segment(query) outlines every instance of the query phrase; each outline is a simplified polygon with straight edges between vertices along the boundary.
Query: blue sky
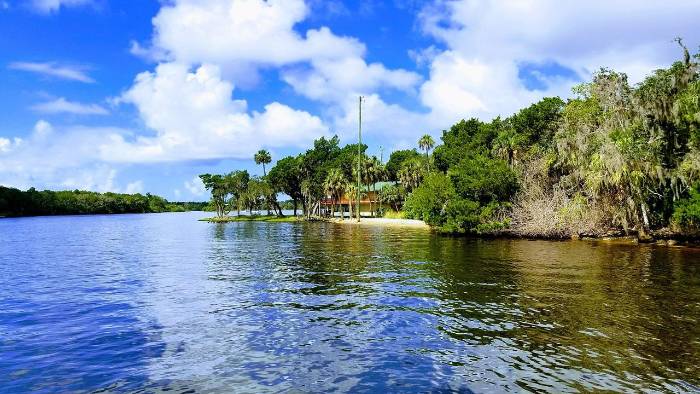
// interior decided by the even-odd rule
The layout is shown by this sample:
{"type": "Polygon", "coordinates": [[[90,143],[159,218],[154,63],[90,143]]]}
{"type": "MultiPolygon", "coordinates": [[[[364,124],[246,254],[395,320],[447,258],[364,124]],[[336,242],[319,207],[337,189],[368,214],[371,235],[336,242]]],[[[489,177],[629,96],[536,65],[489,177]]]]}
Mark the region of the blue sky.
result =
{"type": "Polygon", "coordinates": [[[129,192],[152,192],[173,200],[206,200],[197,174],[244,168],[260,174],[251,157],[260,148],[271,150],[274,159],[305,150],[316,137],[338,134],[344,143],[354,141],[357,125],[357,95],[366,96],[363,131],[372,153],[413,146],[420,135],[428,133],[438,138],[442,130],[462,118],[506,116],[546,95],[569,97],[570,88],[603,66],[626,72],[634,83],[655,68],[668,66],[680,54],[672,39],[680,35],[691,49],[700,45],[700,2],[687,0],[660,2],[618,1],[560,2],[552,0],[506,1],[498,2],[474,0],[435,1],[207,0],[141,1],[121,0],[0,0],[0,184],[7,186],[129,192]]]}

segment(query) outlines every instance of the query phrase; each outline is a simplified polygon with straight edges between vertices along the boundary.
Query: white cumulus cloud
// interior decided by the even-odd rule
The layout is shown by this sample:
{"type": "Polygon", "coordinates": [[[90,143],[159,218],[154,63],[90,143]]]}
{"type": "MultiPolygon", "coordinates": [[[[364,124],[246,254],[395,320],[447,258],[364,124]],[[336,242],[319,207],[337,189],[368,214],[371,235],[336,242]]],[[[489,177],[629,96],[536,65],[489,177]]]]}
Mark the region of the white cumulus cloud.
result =
{"type": "Polygon", "coordinates": [[[672,41],[674,37],[681,36],[694,46],[700,43],[700,32],[697,28],[697,20],[700,15],[700,2],[681,0],[662,2],[624,0],[613,2],[598,0],[582,2],[564,2],[553,0],[507,1],[457,0],[453,1],[436,1],[422,11],[420,18],[423,31],[444,44],[448,49],[436,54],[431,49],[430,77],[421,88],[421,101],[437,115],[465,117],[476,116],[487,118],[499,115],[507,115],[547,95],[568,96],[570,88],[577,80],[564,77],[544,77],[545,88],[537,91],[528,90],[517,73],[523,64],[541,66],[552,63],[567,68],[581,80],[588,79],[593,71],[605,66],[628,73],[633,82],[639,81],[654,69],[667,66],[679,57],[680,51],[672,41]]]}
{"type": "Polygon", "coordinates": [[[309,9],[303,0],[178,0],[163,6],[153,21],[155,32],[152,40],[154,48],[165,51],[171,58],[187,63],[243,64],[248,63],[260,65],[279,65],[316,59],[344,57],[350,54],[361,55],[365,49],[363,44],[352,38],[335,36],[328,28],[312,29],[301,35],[292,28],[307,17],[309,9]]]}
{"type": "Polygon", "coordinates": [[[246,101],[231,98],[234,88],[233,84],[222,79],[219,67],[205,64],[192,71],[188,66],[177,63],[165,63],[159,65],[154,72],[145,72],[138,75],[133,86],[119,98],[121,102],[135,105],[146,126],[157,133],[154,137],[138,137],[130,141],[117,134],[100,146],[103,159],[110,161],[133,162],[166,161],[221,158],[248,158],[261,147],[304,146],[328,132],[321,119],[304,111],[296,110],[277,102],[268,103],[262,112],[254,111],[248,112],[246,101]]]}

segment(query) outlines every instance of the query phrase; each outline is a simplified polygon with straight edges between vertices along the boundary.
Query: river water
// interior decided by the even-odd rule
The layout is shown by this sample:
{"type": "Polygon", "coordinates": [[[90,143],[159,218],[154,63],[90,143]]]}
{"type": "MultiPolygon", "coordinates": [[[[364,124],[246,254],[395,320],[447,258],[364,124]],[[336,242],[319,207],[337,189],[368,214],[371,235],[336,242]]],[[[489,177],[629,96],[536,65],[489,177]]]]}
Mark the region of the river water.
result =
{"type": "Polygon", "coordinates": [[[574,392],[591,390],[689,392],[700,391],[700,250],[688,248],[515,240],[479,240],[445,237],[414,229],[345,226],[325,223],[243,223],[213,224],[196,221],[204,212],[135,215],[42,217],[0,220],[0,392],[119,392],[171,390],[175,392],[358,392],[520,392],[525,391],[574,392]]]}

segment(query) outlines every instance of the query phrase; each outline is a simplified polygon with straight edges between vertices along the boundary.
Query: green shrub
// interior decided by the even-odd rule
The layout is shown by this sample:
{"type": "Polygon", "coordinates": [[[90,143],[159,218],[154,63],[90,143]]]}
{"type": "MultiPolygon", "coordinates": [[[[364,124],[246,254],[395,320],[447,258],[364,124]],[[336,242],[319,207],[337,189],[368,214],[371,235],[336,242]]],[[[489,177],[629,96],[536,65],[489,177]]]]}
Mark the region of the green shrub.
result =
{"type": "Polygon", "coordinates": [[[474,230],[480,221],[481,206],[478,202],[464,199],[459,199],[448,202],[445,212],[445,224],[439,229],[444,232],[455,233],[463,233],[474,230]]]}
{"type": "Polygon", "coordinates": [[[445,217],[444,213],[446,205],[452,200],[456,198],[456,194],[450,178],[441,173],[433,173],[426,177],[423,183],[412,192],[407,198],[404,205],[404,211],[407,217],[422,220],[432,226],[442,226],[445,221],[445,217]]]}
{"type": "Polygon", "coordinates": [[[674,211],[672,217],[672,222],[674,226],[683,231],[700,231],[700,184],[697,184],[691,191],[687,198],[677,201],[674,207],[674,211]]]}
{"type": "Polygon", "coordinates": [[[481,154],[477,154],[463,159],[458,165],[450,169],[449,173],[456,192],[463,198],[478,201],[486,204],[492,201],[508,201],[517,189],[518,184],[516,174],[510,168],[505,161],[498,159],[494,159],[481,154]]]}

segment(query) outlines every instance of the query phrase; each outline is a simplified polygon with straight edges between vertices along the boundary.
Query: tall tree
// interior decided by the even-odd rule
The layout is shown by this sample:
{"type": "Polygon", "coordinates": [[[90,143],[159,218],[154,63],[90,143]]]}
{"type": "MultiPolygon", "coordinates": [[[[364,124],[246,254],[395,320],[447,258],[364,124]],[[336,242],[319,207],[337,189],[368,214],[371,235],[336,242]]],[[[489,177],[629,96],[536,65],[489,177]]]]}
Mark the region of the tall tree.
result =
{"type": "Polygon", "coordinates": [[[212,195],[212,204],[214,205],[218,217],[224,217],[232,210],[230,205],[232,201],[231,199],[233,192],[232,174],[224,175],[201,174],[200,177],[206,189],[210,191],[212,195]]]}
{"type": "MultiPolygon", "coordinates": [[[[331,216],[335,216],[335,207],[341,197],[343,193],[346,189],[347,184],[347,180],[345,176],[341,170],[337,168],[334,168],[329,171],[324,183],[324,189],[331,198],[332,208],[331,212],[331,216]]],[[[344,214],[341,213],[341,219],[343,218],[344,214]]]]}
{"type": "Polygon", "coordinates": [[[421,164],[419,159],[413,159],[405,162],[402,167],[398,174],[399,181],[403,186],[407,192],[411,192],[414,189],[418,187],[423,180],[424,176],[424,168],[421,164]]]}
{"type": "Polygon", "coordinates": [[[408,149],[406,150],[398,150],[391,153],[388,161],[385,166],[387,179],[391,181],[398,181],[398,173],[402,166],[404,162],[408,160],[420,157],[420,154],[414,149],[408,149]]]}
{"type": "Polygon", "coordinates": [[[263,168],[264,176],[266,176],[266,168],[265,166],[271,162],[271,156],[269,152],[267,150],[261,149],[254,156],[255,163],[259,165],[262,164],[263,168]]]}
{"type": "Polygon", "coordinates": [[[238,170],[229,174],[230,178],[231,194],[232,192],[233,197],[231,201],[234,202],[235,200],[238,215],[240,215],[241,205],[241,196],[247,191],[250,178],[249,173],[245,170],[238,170]]]}
{"type": "Polygon", "coordinates": [[[271,170],[268,179],[275,190],[286,194],[292,198],[294,209],[294,214],[296,217],[298,201],[302,203],[302,207],[305,212],[306,208],[306,202],[303,195],[301,185],[302,181],[301,164],[301,157],[296,157],[288,156],[278,161],[271,170]]]}
{"type": "Polygon", "coordinates": [[[339,138],[335,135],[333,138],[327,139],[323,137],[314,141],[314,147],[306,151],[301,157],[300,167],[303,181],[308,181],[304,185],[305,194],[307,198],[307,207],[310,211],[314,211],[318,206],[320,200],[324,194],[324,190],[323,185],[329,170],[334,167],[333,164],[341,153],[341,149],[339,146],[339,138]]]}
{"type": "Polygon", "coordinates": [[[435,146],[435,142],[431,136],[427,134],[425,134],[420,138],[418,142],[419,148],[425,151],[426,159],[426,160],[428,171],[430,170],[430,164],[429,151],[435,146]]]}

